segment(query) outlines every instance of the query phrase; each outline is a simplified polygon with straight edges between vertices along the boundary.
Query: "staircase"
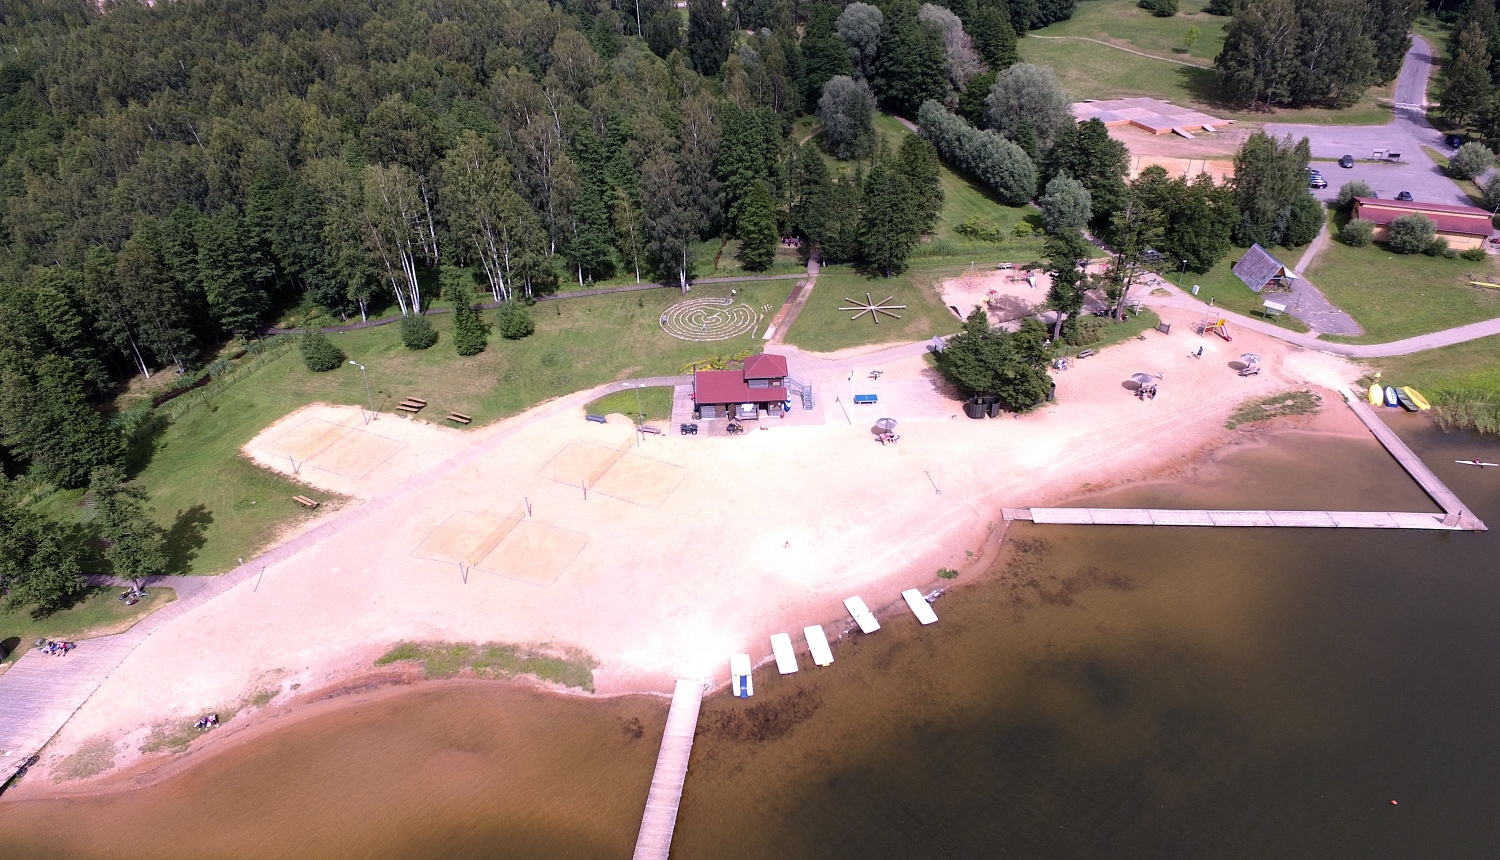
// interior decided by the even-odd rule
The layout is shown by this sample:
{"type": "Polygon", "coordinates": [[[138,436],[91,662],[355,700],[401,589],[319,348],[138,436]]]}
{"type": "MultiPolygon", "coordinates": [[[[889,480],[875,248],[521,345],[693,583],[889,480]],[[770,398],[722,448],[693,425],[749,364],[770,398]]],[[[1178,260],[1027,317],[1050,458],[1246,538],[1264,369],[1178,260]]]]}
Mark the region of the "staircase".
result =
{"type": "Polygon", "coordinates": [[[805,383],[792,377],[786,377],[785,383],[788,390],[800,395],[802,405],[804,410],[811,410],[814,405],[814,397],[813,388],[810,383],[805,383]]]}

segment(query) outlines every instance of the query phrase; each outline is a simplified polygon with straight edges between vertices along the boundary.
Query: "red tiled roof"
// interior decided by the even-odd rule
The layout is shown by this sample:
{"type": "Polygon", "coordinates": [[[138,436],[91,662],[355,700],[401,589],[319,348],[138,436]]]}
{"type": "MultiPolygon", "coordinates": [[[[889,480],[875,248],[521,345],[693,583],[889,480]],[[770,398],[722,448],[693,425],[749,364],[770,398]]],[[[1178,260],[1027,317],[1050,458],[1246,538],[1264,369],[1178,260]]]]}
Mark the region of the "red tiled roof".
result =
{"type": "Polygon", "coordinates": [[[772,354],[761,354],[747,357],[744,362],[744,378],[783,378],[789,375],[787,362],[784,356],[772,354]]]}
{"type": "Polygon", "coordinates": [[[1493,232],[1490,212],[1474,207],[1453,204],[1389,201],[1373,198],[1356,198],[1356,216],[1379,225],[1388,225],[1397,218],[1409,214],[1421,214],[1434,222],[1437,230],[1441,232],[1488,236],[1493,232]]]}
{"type": "Polygon", "coordinates": [[[694,372],[694,400],[698,405],[707,404],[764,403],[787,400],[788,395],[785,387],[750,388],[746,382],[742,371],[733,370],[694,372]]]}

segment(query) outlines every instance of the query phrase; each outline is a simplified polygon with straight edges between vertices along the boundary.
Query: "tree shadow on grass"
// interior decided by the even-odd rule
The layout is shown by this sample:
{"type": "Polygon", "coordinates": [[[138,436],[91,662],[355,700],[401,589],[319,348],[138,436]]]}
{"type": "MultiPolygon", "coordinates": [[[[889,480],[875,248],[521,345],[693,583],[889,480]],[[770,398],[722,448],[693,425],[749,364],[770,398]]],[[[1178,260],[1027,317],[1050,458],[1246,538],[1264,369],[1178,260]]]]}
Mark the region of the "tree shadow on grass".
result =
{"type": "Polygon", "coordinates": [[[190,572],[192,562],[206,543],[206,529],[214,520],[212,513],[204,506],[200,504],[178,512],[174,522],[167,532],[165,547],[169,559],[166,574],[185,575],[190,572]]]}
{"type": "Polygon", "coordinates": [[[137,426],[129,430],[126,445],[125,470],[127,480],[133,480],[141,474],[151,462],[170,423],[163,415],[153,412],[137,426]]]}

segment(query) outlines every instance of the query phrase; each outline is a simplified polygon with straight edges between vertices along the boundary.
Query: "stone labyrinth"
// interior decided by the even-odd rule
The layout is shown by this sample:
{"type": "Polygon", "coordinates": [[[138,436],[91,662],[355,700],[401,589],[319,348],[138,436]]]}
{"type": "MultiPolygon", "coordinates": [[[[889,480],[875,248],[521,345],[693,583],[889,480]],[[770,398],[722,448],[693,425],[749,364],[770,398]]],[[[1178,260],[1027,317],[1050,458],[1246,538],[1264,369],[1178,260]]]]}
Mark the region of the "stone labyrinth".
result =
{"type": "Polygon", "coordinates": [[[734,304],[733,298],[701,298],[683,301],[671,306],[661,315],[660,324],[666,333],[680,339],[692,341],[717,341],[729,339],[754,330],[759,318],[754,308],[745,304],[734,304]]]}

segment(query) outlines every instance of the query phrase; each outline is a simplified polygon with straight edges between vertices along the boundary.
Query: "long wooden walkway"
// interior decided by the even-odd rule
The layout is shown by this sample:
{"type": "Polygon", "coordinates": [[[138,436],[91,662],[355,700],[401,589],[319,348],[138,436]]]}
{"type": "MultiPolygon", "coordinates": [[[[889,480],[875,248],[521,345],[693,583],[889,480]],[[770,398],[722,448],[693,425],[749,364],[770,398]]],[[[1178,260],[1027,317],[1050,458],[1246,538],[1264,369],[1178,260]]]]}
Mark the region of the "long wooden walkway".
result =
{"type": "Polygon", "coordinates": [[[632,860],[667,860],[686,776],[704,689],[702,682],[678,679],[675,689],[632,860]]]}
{"type": "Polygon", "coordinates": [[[1484,531],[1488,529],[1412,450],[1385,424],[1368,404],[1346,393],[1345,397],[1349,406],[1392,456],[1443,510],[1443,514],[1411,512],[1216,510],[1118,509],[1082,508],[1003,508],[1004,520],[1025,520],[1037,523],[1221,527],[1368,528],[1461,531],[1484,531]]]}

